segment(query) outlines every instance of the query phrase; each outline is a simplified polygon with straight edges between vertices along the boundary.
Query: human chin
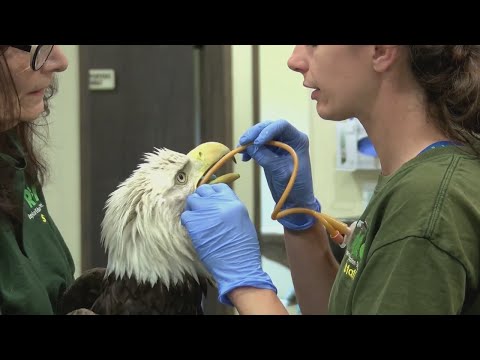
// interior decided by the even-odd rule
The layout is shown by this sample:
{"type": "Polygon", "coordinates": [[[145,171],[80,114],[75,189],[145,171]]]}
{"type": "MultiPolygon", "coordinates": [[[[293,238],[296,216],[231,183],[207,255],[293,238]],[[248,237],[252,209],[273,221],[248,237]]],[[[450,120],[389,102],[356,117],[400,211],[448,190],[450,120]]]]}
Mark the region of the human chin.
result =
{"type": "Polygon", "coordinates": [[[29,106],[22,106],[21,115],[20,117],[22,121],[26,122],[33,121],[40,117],[40,115],[44,112],[45,108],[44,103],[42,98],[42,101],[38,102],[35,104],[29,104],[29,106]]]}
{"type": "Polygon", "coordinates": [[[345,118],[341,116],[339,112],[334,110],[329,106],[320,102],[318,102],[316,106],[316,109],[319,116],[323,119],[327,120],[338,121],[345,120],[345,118]]]}

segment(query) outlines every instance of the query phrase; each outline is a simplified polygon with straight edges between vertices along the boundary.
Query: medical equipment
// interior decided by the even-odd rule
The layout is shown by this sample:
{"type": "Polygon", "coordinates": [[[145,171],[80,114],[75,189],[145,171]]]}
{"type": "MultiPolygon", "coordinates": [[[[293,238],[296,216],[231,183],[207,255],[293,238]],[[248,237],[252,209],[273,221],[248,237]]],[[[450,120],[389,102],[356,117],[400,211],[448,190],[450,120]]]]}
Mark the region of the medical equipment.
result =
{"type": "MultiPolygon", "coordinates": [[[[342,247],[346,246],[346,235],[351,235],[351,229],[344,223],[335,219],[327,214],[314,211],[310,209],[302,208],[292,208],[280,211],[286,200],[294,184],[298,170],[298,158],[294,150],[288,145],[284,143],[276,141],[270,141],[266,144],[282,148],[290,153],[293,160],[293,169],[292,174],[285,190],[275,207],[271,216],[272,220],[277,220],[285,216],[296,213],[304,213],[313,216],[323,224],[333,241],[342,247]]],[[[245,144],[247,145],[237,147],[221,158],[205,175],[198,185],[199,186],[207,183],[211,176],[219,169],[231,158],[238,153],[243,151],[252,144],[245,144]]]]}
{"type": "Polygon", "coordinates": [[[367,134],[365,129],[358,119],[354,118],[349,119],[336,123],[337,149],[337,157],[336,162],[337,170],[352,172],[359,170],[370,170],[379,171],[381,167],[380,162],[375,149],[367,134]]]}

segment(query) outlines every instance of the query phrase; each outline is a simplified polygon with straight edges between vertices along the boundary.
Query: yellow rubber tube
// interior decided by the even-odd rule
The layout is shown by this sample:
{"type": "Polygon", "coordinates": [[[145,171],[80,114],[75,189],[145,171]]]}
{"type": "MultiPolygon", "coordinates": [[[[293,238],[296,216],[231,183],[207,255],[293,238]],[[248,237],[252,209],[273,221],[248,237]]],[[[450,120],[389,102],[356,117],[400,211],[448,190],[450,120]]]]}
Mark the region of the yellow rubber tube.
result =
{"type": "MultiPolygon", "coordinates": [[[[333,241],[342,246],[344,239],[344,235],[349,235],[351,231],[348,226],[344,223],[324,213],[317,212],[313,210],[304,208],[292,208],[281,211],[281,209],[285,202],[295,182],[298,170],[298,158],[294,150],[288,145],[278,141],[270,141],[266,144],[279,147],[289,152],[293,160],[293,169],[292,174],[284,192],[275,207],[271,216],[272,220],[277,220],[288,215],[296,213],[301,213],[308,214],[314,217],[323,224],[333,241]]],[[[208,182],[211,176],[217,171],[230,159],[236,154],[245,150],[252,143],[238,147],[222,157],[205,175],[198,185],[198,187],[208,182]]]]}

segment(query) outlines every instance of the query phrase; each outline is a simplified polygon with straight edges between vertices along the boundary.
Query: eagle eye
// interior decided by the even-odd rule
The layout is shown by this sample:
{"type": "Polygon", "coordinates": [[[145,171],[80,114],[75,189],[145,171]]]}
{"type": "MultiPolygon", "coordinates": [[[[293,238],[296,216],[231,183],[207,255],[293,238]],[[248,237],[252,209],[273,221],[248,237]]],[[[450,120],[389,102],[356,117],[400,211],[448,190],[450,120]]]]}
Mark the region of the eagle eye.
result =
{"type": "Polygon", "coordinates": [[[186,176],[185,172],[179,172],[176,176],[176,182],[179,184],[185,184],[187,181],[187,174],[186,176]]]}

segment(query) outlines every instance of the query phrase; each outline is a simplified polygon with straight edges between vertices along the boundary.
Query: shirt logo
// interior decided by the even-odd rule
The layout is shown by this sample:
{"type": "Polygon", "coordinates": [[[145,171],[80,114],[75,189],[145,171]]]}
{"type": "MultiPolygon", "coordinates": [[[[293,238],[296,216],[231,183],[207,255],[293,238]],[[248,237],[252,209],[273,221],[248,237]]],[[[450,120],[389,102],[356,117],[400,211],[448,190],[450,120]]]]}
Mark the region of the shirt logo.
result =
{"type": "Polygon", "coordinates": [[[343,270],[344,275],[349,279],[352,280],[355,278],[358,268],[358,263],[362,260],[364,253],[365,242],[366,234],[368,229],[366,221],[358,220],[356,223],[354,233],[352,234],[353,238],[351,242],[349,242],[346,252],[346,261],[343,270]]]}
{"type": "Polygon", "coordinates": [[[28,218],[31,220],[35,218],[39,214],[42,221],[45,223],[47,222],[45,215],[41,213],[42,209],[44,208],[44,204],[40,200],[36,190],[36,186],[26,186],[24,190],[24,197],[25,201],[29,207],[32,211],[27,214],[28,218]]]}

